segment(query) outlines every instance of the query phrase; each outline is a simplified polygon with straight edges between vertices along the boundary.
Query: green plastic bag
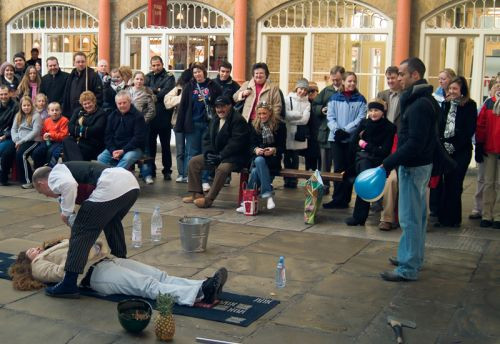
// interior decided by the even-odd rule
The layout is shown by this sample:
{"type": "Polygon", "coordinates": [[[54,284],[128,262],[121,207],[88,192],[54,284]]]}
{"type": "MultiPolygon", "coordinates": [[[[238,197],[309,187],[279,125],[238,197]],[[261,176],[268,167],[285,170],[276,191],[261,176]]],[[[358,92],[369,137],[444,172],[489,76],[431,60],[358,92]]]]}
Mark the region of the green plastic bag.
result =
{"type": "Polygon", "coordinates": [[[317,169],[307,181],[306,181],[304,189],[305,194],[304,215],[304,220],[306,224],[314,224],[317,211],[321,205],[322,199],[324,192],[324,185],[319,171],[317,169]]]}

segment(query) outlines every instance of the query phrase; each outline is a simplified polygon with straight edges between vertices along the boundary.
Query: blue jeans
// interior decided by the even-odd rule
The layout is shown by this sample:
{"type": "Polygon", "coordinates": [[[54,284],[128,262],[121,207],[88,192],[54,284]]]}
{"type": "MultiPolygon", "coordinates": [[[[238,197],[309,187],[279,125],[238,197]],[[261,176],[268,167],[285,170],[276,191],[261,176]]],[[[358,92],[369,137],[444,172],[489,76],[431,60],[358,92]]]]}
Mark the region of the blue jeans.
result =
{"type": "Polygon", "coordinates": [[[394,270],[398,275],[410,280],[416,280],[418,277],[418,271],[423,266],[427,220],[427,213],[426,190],[430,177],[432,168],[432,164],[415,167],[408,167],[400,166],[398,171],[399,185],[399,220],[401,228],[403,232],[399,244],[397,258],[400,265],[394,270]]]}
{"type": "Polygon", "coordinates": [[[183,178],[187,177],[187,161],[185,158],[185,143],[186,141],[185,134],[181,132],[176,132],[175,134],[176,150],[176,161],[177,165],[178,175],[183,177],[183,178]]]}
{"type": "Polygon", "coordinates": [[[127,152],[123,155],[119,161],[112,158],[112,154],[109,150],[105,149],[96,159],[100,162],[109,165],[123,168],[128,169],[138,160],[142,157],[142,149],[137,149],[127,152]]]}
{"type": "MultiPolygon", "coordinates": [[[[185,152],[184,156],[185,160],[184,164],[186,165],[185,172],[187,172],[187,165],[191,159],[193,157],[197,155],[202,154],[202,140],[205,133],[208,128],[208,124],[205,122],[193,122],[193,132],[189,133],[185,133],[185,152]]],[[[208,182],[210,172],[203,170],[202,175],[202,182],[208,182]]]]}
{"type": "Polygon", "coordinates": [[[254,159],[253,166],[251,170],[249,179],[248,184],[248,189],[254,189],[258,186],[260,186],[260,194],[262,198],[272,197],[272,187],[271,183],[272,181],[269,169],[267,165],[264,157],[259,156],[254,159]]]}

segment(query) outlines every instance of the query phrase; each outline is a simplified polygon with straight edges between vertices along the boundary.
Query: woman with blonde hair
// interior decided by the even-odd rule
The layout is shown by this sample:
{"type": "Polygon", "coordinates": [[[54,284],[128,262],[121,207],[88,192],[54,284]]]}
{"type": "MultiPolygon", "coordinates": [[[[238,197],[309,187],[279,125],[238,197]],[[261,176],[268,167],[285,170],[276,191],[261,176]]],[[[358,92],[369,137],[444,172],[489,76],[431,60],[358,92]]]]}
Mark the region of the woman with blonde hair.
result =
{"type": "MultiPolygon", "coordinates": [[[[253,160],[251,166],[248,188],[253,189],[260,187],[260,194],[261,198],[267,198],[267,209],[273,209],[275,205],[272,195],[272,181],[275,176],[279,175],[281,168],[281,159],[285,150],[286,136],[286,126],[279,116],[273,112],[272,105],[262,100],[256,107],[256,111],[257,115],[252,124],[250,138],[253,160]]],[[[242,204],[237,210],[239,212],[244,212],[244,208],[242,204]]]]}
{"type": "MultiPolygon", "coordinates": [[[[40,134],[42,126],[41,118],[39,114],[34,112],[33,102],[29,96],[22,96],[20,103],[20,109],[15,118],[13,124],[11,131],[11,136],[16,148],[16,165],[20,182],[22,183],[22,188],[29,189],[33,187],[31,182],[32,170],[31,165],[28,160],[28,158],[33,152],[40,142],[41,140],[40,134]]],[[[36,168],[40,166],[35,166],[36,168]]]]}
{"type": "Polygon", "coordinates": [[[448,88],[452,80],[457,76],[454,70],[450,68],[446,68],[439,72],[438,76],[439,86],[436,90],[433,95],[436,100],[439,104],[442,109],[444,110],[446,100],[448,96],[448,88]]]}
{"type": "MultiPolygon", "coordinates": [[[[196,302],[212,303],[218,298],[227,279],[227,272],[226,268],[221,268],[211,277],[205,280],[193,280],[172,276],[154,267],[129,259],[115,257],[110,254],[110,250],[105,242],[96,241],[89,254],[82,278],[79,282],[82,287],[90,288],[102,295],[123,294],[151,299],[155,299],[159,292],[172,294],[178,304],[192,306],[196,302]]],[[[64,267],[66,262],[69,245],[69,239],[62,239],[44,243],[41,247],[33,247],[25,251],[20,252],[15,262],[9,268],[8,274],[12,279],[14,290],[37,290],[45,287],[45,283],[53,283],[61,281],[64,276],[64,267]]],[[[77,292],[72,294],[65,294],[65,298],[79,298],[80,294],[77,292]]]]}
{"type": "Polygon", "coordinates": [[[41,83],[41,79],[40,75],[34,66],[28,66],[22,79],[19,84],[18,89],[18,95],[20,99],[24,96],[30,96],[33,102],[34,102],[38,93],[39,93],[41,83]]]}

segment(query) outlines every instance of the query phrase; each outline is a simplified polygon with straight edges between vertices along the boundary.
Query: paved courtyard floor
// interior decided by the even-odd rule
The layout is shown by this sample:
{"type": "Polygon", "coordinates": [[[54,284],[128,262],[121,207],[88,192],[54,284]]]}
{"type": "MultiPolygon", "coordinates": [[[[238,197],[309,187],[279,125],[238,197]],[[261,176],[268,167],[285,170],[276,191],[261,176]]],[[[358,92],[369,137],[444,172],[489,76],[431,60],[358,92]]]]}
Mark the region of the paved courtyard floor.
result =
{"type": "MultiPolygon", "coordinates": [[[[218,267],[225,266],[230,271],[225,291],[279,299],[282,303],[247,328],[182,316],[175,316],[177,326],[173,343],[194,343],[197,336],[242,343],[396,343],[392,331],[386,323],[387,314],[416,322],[417,329],[403,329],[408,343],[500,343],[500,230],[478,228],[479,221],[468,219],[475,182],[473,169],[465,181],[463,224],[460,229],[436,229],[429,225],[426,249],[426,262],[419,281],[408,283],[388,283],[379,279],[379,272],[392,268],[386,258],[395,254],[400,231],[380,232],[377,228],[379,214],[371,214],[365,227],[348,227],[342,222],[353,210],[320,210],[316,225],[305,225],[303,219],[303,189],[283,190],[281,179],[276,181],[276,210],[265,211],[255,217],[246,217],[235,212],[237,194],[237,176],[233,175],[231,186],[225,187],[211,209],[201,209],[182,203],[180,198],[186,192],[186,185],[159,179],[152,187],[142,184],[141,196],[133,209],[141,212],[145,242],[140,249],[129,248],[129,257],[161,268],[173,275],[196,278],[209,277],[218,267]],[[177,222],[181,216],[203,216],[212,218],[207,252],[187,254],[181,251],[177,222]],[[164,222],[164,237],[160,244],[154,245],[148,241],[149,222],[154,205],[160,205],[164,222]],[[279,290],[274,287],[275,266],[280,255],[286,256],[288,286],[279,290]]],[[[49,299],[43,292],[15,292],[8,280],[0,280],[0,342],[5,344],[16,343],[156,343],[152,324],[139,336],[131,336],[120,327],[116,315],[116,304],[107,301],[86,297],[76,300],[49,299]]],[[[0,252],[16,253],[47,239],[70,234],[68,228],[61,224],[56,202],[14,185],[0,188],[0,252]]],[[[130,243],[132,218],[130,214],[124,220],[129,247],[130,243]]]]}

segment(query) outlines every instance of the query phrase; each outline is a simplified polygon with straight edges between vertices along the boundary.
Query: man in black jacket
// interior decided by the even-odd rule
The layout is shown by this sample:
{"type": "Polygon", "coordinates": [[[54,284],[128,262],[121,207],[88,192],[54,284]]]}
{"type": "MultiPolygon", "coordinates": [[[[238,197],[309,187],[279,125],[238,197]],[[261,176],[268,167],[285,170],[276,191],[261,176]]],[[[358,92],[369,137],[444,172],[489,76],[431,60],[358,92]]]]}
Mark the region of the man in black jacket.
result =
{"type": "Polygon", "coordinates": [[[175,87],[175,78],[172,73],[166,71],[163,66],[163,59],[159,56],[153,56],[150,61],[152,71],[146,75],[145,86],[150,87],[156,96],[156,115],[149,124],[148,141],[149,154],[153,159],[153,177],[156,177],[156,167],[154,163],[154,159],[156,155],[156,140],[159,135],[162,152],[162,163],[163,167],[162,172],[165,180],[171,180],[171,172],[172,163],[170,147],[171,125],[172,110],[166,110],[164,103],[164,98],[166,94],[175,87]]]}
{"type": "Polygon", "coordinates": [[[0,164],[1,168],[0,177],[0,183],[3,185],[8,185],[8,175],[13,163],[15,155],[15,145],[11,138],[11,129],[15,115],[19,110],[19,106],[17,102],[10,97],[9,88],[5,85],[0,85],[0,164]]]}
{"type": "Polygon", "coordinates": [[[237,82],[232,79],[231,75],[232,67],[231,63],[227,61],[223,61],[219,68],[219,72],[217,76],[214,80],[222,89],[222,95],[228,96],[232,99],[234,94],[239,90],[240,86],[237,82]]]}
{"type": "Polygon", "coordinates": [[[25,57],[23,52],[19,52],[14,55],[14,56],[13,60],[15,68],[14,74],[15,74],[19,81],[23,78],[26,68],[26,62],[25,57]]]}
{"type": "MultiPolygon", "coordinates": [[[[58,63],[58,59],[52,55],[51,57],[47,58],[46,62],[48,73],[42,77],[42,80],[40,88],[40,92],[45,94],[48,99],[48,103],[55,102],[62,104],[65,91],[66,82],[69,74],[61,70],[58,63]]],[[[66,114],[66,116],[70,116],[73,114],[66,114]]]]}
{"type": "Polygon", "coordinates": [[[105,150],[96,159],[102,163],[127,169],[134,164],[137,160],[141,158],[146,141],[146,130],[144,116],[131,103],[130,92],[121,90],[116,96],[116,100],[117,110],[115,110],[108,116],[105,134],[105,150]]]}
{"type": "Polygon", "coordinates": [[[70,118],[76,109],[80,107],[79,98],[82,92],[87,91],[92,91],[95,95],[97,100],[97,104],[100,108],[103,102],[102,82],[96,72],[91,68],[87,66],[87,56],[82,52],[76,52],[73,59],[75,67],[67,78],[63,100],[63,115],[70,118]]]}
{"type": "Polygon", "coordinates": [[[398,77],[404,91],[401,95],[400,102],[401,106],[400,125],[398,135],[398,144],[396,152],[385,159],[383,165],[387,172],[399,166],[398,172],[399,182],[399,221],[403,233],[400,240],[397,257],[389,258],[390,262],[396,266],[395,270],[382,272],[381,277],[387,281],[400,281],[417,280],[419,271],[423,264],[424,258],[425,238],[427,223],[427,213],[426,190],[431,174],[436,144],[436,122],[438,115],[432,94],[432,88],[423,77],[425,73],[425,66],[419,58],[410,58],[400,63],[398,77]]]}
{"type": "Polygon", "coordinates": [[[216,117],[210,121],[208,129],[203,139],[203,154],[195,156],[189,161],[188,170],[188,191],[193,195],[183,198],[183,203],[193,203],[200,208],[205,208],[210,207],[222,188],[227,177],[234,170],[240,169],[247,165],[250,159],[249,152],[250,140],[249,133],[249,127],[245,119],[237,112],[232,109],[232,99],[226,96],[220,96],[215,100],[216,117]],[[203,170],[215,170],[215,175],[213,183],[206,197],[203,195],[201,179],[201,174],[203,170]]]}

